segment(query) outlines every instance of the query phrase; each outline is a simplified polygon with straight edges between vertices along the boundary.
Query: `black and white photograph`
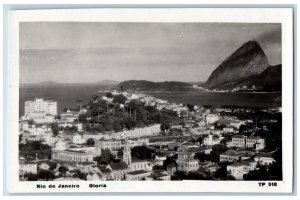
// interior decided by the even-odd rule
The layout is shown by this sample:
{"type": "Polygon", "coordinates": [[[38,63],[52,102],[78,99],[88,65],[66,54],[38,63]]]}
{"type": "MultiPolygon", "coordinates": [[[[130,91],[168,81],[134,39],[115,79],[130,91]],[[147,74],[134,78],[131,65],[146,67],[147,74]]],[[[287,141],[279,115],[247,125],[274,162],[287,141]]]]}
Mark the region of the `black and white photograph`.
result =
{"type": "Polygon", "coordinates": [[[288,130],[283,128],[284,108],[283,103],[286,96],[283,91],[283,69],[292,70],[293,66],[285,65],[283,54],[284,41],[283,24],[279,22],[203,21],[199,20],[165,21],[78,21],[58,20],[18,21],[18,63],[17,98],[14,102],[18,112],[18,133],[16,137],[17,151],[17,166],[18,182],[36,184],[35,189],[44,187],[38,183],[54,182],[61,189],[78,187],[81,182],[94,182],[96,187],[107,187],[114,181],[126,184],[130,182],[151,183],[161,181],[177,184],[179,188],[181,183],[234,183],[243,184],[248,182],[259,187],[258,182],[265,183],[270,188],[286,182],[284,176],[290,173],[292,162],[285,157],[284,149],[291,148],[282,144],[293,139],[283,139],[283,135],[292,137],[288,130]],[[283,167],[284,163],[290,165],[288,169],[283,167]]]}

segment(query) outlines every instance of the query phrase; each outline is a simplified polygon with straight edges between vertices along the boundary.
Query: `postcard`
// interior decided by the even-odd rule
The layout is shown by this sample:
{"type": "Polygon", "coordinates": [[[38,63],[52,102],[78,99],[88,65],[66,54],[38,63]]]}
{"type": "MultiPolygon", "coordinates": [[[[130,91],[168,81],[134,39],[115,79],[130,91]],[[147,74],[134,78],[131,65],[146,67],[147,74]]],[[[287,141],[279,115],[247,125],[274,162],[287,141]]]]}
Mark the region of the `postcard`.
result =
{"type": "Polygon", "coordinates": [[[288,8],[203,8],[105,9],[26,10],[10,11],[9,26],[9,73],[7,167],[8,193],[111,192],[182,192],[247,193],[291,193],[293,189],[293,55],[293,10],[288,8]]]}

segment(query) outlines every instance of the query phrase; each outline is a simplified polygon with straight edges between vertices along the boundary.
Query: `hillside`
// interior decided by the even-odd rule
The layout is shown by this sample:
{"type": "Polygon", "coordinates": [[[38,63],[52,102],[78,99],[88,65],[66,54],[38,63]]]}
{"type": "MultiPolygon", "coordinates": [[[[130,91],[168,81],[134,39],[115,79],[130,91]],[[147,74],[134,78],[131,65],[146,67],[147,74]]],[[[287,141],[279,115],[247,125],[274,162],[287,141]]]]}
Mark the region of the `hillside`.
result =
{"type": "Polygon", "coordinates": [[[252,76],[248,78],[243,79],[239,81],[233,82],[228,83],[217,89],[229,89],[247,87],[247,89],[251,89],[256,91],[273,92],[277,92],[281,91],[281,87],[282,81],[281,82],[282,71],[281,73],[282,69],[281,63],[280,65],[272,66],[269,67],[260,74],[258,75],[252,76]]]}
{"type": "Polygon", "coordinates": [[[208,89],[231,89],[238,83],[246,80],[250,78],[255,77],[260,74],[269,67],[269,63],[265,54],[258,42],[254,41],[249,41],[244,44],[239,48],[232,54],[221,63],[212,73],[208,79],[204,87],[208,89]]]}
{"type": "Polygon", "coordinates": [[[258,86],[262,87],[264,91],[281,91],[282,89],[282,65],[280,64],[281,65],[271,66],[264,71],[258,76],[257,80],[253,82],[253,84],[257,83],[258,85],[258,86]]]}
{"type": "Polygon", "coordinates": [[[170,92],[185,91],[191,89],[192,89],[192,85],[187,83],[171,81],[161,82],[154,82],[142,80],[130,80],[128,81],[120,82],[116,87],[116,89],[126,91],[137,91],[156,92],[170,92]]]}

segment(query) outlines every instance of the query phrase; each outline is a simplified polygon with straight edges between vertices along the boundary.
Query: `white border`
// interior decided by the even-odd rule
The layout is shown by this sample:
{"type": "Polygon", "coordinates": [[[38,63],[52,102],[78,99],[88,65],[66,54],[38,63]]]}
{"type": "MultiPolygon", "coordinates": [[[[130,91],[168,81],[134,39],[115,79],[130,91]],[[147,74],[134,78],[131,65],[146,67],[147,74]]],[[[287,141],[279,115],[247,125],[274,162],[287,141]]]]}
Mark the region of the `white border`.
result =
{"type": "Polygon", "coordinates": [[[292,9],[288,8],[188,8],[180,9],[176,8],[168,9],[121,9],[90,9],[46,10],[35,10],[11,11],[9,17],[9,94],[8,105],[9,115],[8,138],[7,151],[8,149],[8,182],[7,187],[9,193],[70,192],[236,192],[279,193],[288,193],[292,192],[293,170],[293,75],[293,22],[292,9]],[[283,90],[282,94],[283,126],[283,181],[277,181],[278,187],[259,187],[257,181],[199,181],[139,182],[128,181],[94,182],[107,184],[107,188],[89,188],[89,182],[38,182],[40,184],[79,184],[81,189],[36,189],[37,182],[21,182],[18,179],[18,146],[18,142],[19,96],[19,22],[32,22],[36,21],[53,21],[57,22],[61,21],[102,22],[214,22],[269,23],[282,23],[282,62],[283,70],[282,85],[283,90]]]}

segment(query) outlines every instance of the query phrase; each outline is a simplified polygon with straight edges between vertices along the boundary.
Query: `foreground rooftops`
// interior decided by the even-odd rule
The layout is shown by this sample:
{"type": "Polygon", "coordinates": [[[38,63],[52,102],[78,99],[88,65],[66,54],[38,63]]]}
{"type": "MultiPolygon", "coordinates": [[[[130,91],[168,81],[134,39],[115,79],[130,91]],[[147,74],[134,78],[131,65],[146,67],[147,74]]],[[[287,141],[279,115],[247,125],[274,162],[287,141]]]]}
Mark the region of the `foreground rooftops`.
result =
{"type": "Polygon", "coordinates": [[[233,150],[229,150],[219,155],[235,156],[239,156],[243,154],[244,153],[237,151],[233,150]]]}
{"type": "Polygon", "coordinates": [[[148,171],[142,170],[136,170],[138,171],[134,171],[127,173],[130,175],[136,175],[141,174],[148,173],[148,171]]]}

